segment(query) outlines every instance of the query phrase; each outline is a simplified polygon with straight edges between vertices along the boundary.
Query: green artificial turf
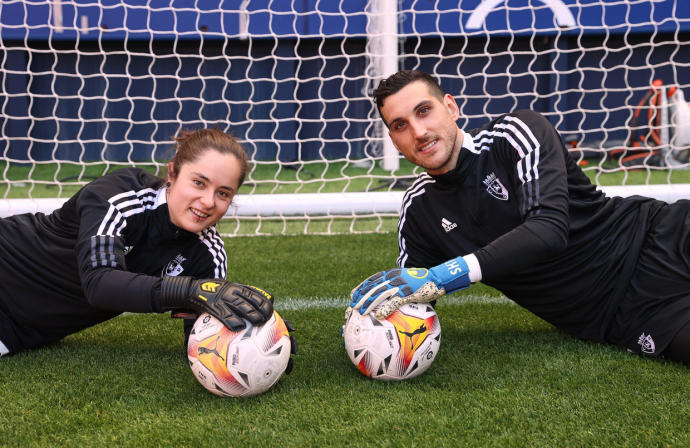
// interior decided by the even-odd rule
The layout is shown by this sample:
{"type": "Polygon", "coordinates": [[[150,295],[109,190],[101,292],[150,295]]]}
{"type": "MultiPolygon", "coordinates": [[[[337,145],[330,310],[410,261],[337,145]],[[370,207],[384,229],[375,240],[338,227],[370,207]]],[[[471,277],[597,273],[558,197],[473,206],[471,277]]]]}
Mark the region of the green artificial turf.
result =
{"type": "Polygon", "coordinates": [[[66,338],[58,344],[0,359],[0,446],[5,447],[207,447],[326,446],[417,447],[615,447],[690,446],[690,399],[690,369],[681,365],[639,358],[620,349],[574,340],[501,296],[493,289],[479,285],[439,301],[437,309],[442,327],[441,349],[431,368],[419,377],[403,382],[386,383],[365,378],[356,370],[345,353],[339,333],[349,290],[370,273],[393,266],[397,252],[395,234],[232,238],[226,241],[229,258],[229,279],[263,287],[276,294],[276,309],[295,325],[299,348],[294,371],[265,394],[246,399],[220,398],[207,392],[196,380],[187,364],[180,321],[161,315],[124,315],[66,338]]]}

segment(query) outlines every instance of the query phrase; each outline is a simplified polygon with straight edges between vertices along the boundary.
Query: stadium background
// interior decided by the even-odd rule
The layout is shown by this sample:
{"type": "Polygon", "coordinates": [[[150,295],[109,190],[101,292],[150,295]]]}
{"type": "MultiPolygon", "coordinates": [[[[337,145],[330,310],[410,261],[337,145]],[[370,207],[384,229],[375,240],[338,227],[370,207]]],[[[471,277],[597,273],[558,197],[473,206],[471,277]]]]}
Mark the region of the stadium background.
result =
{"type": "MultiPolygon", "coordinates": [[[[101,1],[4,1],[0,11],[2,27],[2,88],[0,123],[5,137],[0,144],[3,156],[14,161],[78,160],[149,161],[165,158],[171,136],[182,126],[216,125],[230,130],[245,142],[254,160],[293,162],[377,157],[378,136],[372,123],[377,118],[368,95],[373,84],[367,47],[369,2],[363,0],[337,1],[101,1]]],[[[398,3],[399,68],[420,68],[439,76],[443,88],[458,97],[462,112],[461,127],[476,127],[490,117],[518,108],[530,108],[546,114],[566,138],[609,146],[626,140],[631,108],[645,94],[654,79],[686,89],[690,81],[690,57],[687,43],[690,30],[690,8],[686,2],[663,1],[645,2],[563,2],[575,24],[558,23],[555,11],[539,0],[501,2],[405,0],[398,3]],[[467,21],[483,2],[494,5],[479,29],[468,29],[467,21]]]]}

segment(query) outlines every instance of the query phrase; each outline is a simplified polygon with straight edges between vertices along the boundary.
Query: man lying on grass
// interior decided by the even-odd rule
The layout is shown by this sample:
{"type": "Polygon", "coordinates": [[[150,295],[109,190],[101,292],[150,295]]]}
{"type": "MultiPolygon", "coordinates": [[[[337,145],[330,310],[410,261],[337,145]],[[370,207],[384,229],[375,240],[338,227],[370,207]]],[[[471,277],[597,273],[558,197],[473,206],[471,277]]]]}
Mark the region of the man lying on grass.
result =
{"type": "Polygon", "coordinates": [[[619,346],[644,356],[663,357],[690,365],[690,200],[681,200],[671,204],[645,197],[607,197],[592,184],[567,151],[557,131],[541,114],[526,110],[504,114],[478,130],[462,131],[456,124],[460,111],[452,95],[444,94],[436,80],[422,71],[403,71],[381,81],[373,96],[395,146],[409,161],[425,169],[404,196],[399,223],[399,267],[370,276],[352,291],[349,313],[355,310],[363,315],[374,311],[377,318],[384,318],[404,302],[428,302],[481,281],[503,292],[507,297],[574,337],[619,346]]]}

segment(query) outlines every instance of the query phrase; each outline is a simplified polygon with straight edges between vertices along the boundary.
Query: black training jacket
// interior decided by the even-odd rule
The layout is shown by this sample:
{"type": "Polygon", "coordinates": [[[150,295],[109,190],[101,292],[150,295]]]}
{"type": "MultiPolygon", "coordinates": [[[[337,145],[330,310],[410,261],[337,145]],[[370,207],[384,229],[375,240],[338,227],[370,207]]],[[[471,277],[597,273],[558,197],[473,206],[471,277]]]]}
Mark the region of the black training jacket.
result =
{"type": "Polygon", "coordinates": [[[456,169],[440,176],[420,175],[404,196],[399,223],[399,265],[405,267],[431,267],[460,255],[475,254],[482,270],[483,282],[499,290],[512,300],[568,333],[580,338],[603,341],[609,322],[630,279],[652,215],[664,203],[649,198],[637,197],[607,197],[592,184],[568,153],[557,132],[543,116],[531,111],[519,111],[496,118],[482,128],[466,132],[456,169]]]}
{"type": "Polygon", "coordinates": [[[17,326],[33,328],[42,335],[39,339],[56,339],[113,317],[123,312],[160,312],[160,284],[162,275],[187,275],[196,277],[226,278],[227,262],[222,239],[213,226],[197,234],[178,228],[170,222],[163,180],[140,169],[127,168],[115,171],[86,185],[59,209],[50,214],[23,214],[0,219],[0,311],[9,316],[17,326]]]}

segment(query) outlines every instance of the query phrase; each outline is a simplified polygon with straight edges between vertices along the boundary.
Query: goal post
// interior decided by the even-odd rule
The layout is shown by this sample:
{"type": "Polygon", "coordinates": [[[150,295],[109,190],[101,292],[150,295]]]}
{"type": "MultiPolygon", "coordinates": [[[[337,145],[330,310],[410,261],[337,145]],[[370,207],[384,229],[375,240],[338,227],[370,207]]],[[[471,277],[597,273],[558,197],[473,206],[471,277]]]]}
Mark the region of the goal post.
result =
{"type": "MultiPolygon", "coordinates": [[[[690,4],[668,0],[646,2],[555,0],[477,0],[422,2],[415,0],[232,0],[224,2],[104,0],[2,0],[0,10],[0,216],[27,211],[52,211],[88,181],[120,167],[139,166],[163,176],[173,137],[182,129],[215,127],[236,135],[246,149],[252,165],[245,184],[227,214],[230,221],[344,220],[346,231],[380,231],[381,219],[396,219],[403,191],[421,171],[398,155],[370,97],[380,79],[400,69],[421,69],[434,75],[460,105],[459,127],[469,130],[513,109],[533,109],[545,115],[559,131],[576,161],[599,187],[613,195],[643,194],[669,201],[690,197],[690,36],[690,4]],[[354,225],[369,219],[376,221],[371,229],[354,225]]],[[[264,234],[263,227],[251,225],[249,233],[264,234]]],[[[243,234],[236,226],[227,234],[243,234]]],[[[291,232],[281,225],[278,233],[291,232]]]]}
{"type": "MultiPolygon", "coordinates": [[[[370,0],[367,7],[368,11],[367,36],[369,60],[368,65],[370,69],[369,73],[373,89],[378,81],[398,72],[398,42],[399,38],[398,27],[398,0],[370,0]]],[[[386,138],[387,130],[382,121],[378,120],[375,125],[379,131],[375,134],[383,139],[380,143],[382,156],[381,165],[385,171],[393,171],[399,169],[399,155],[391,140],[386,138]]]]}
{"type": "MultiPolygon", "coordinates": [[[[344,217],[371,216],[369,215],[396,216],[400,212],[404,191],[371,192],[282,194],[242,195],[237,196],[226,214],[227,218],[267,218],[323,216],[344,217]]],[[[608,186],[600,187],[603,192],[610,196],[626,197],[643,193],[666,202],[673,202],[681,198],[687,198],[687,184],[655,184],[644,186],[608,186]]],[[[0,199],[1,216],[25,213],[49,213],[63,205],[68,200],[63,198],[37,198],[33,199],[0,199]]]]}

